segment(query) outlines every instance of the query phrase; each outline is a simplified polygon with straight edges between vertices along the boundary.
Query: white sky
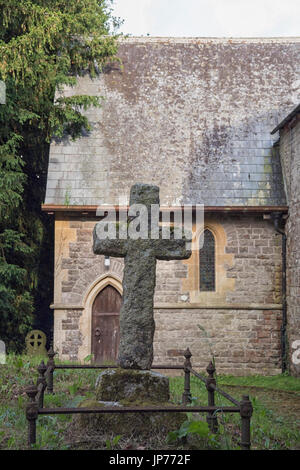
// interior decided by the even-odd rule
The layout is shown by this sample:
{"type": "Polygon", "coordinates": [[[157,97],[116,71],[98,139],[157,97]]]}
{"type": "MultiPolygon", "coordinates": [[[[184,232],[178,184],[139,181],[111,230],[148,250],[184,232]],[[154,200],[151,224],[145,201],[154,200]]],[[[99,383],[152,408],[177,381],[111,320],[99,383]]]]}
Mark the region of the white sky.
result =
{"type": "Polygon", "coordinates": [[[220,37],[300,36],[300,0],[294,0],[114,0],[114,15],[125,20],[120,32],[134,36],[157,36],[220,37]]]}

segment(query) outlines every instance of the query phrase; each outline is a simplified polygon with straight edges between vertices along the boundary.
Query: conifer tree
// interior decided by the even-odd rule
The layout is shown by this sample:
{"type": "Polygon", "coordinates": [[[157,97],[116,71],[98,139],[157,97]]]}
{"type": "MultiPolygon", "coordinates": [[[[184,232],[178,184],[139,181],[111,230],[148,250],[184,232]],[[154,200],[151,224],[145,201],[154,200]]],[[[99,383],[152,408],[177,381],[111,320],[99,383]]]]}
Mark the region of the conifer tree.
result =
{"type": "Polygon", "coordinates": [[[80,95],[55,99],[55,91],[62,89],[64,85],[72,86],[76,84],[77,77],[87,73],[93,77],[101,71],[106,63],[114,59],[117,51],[116,36],[118,21],[111,15],[111,0],[0,0],[0,79],[6,85],[6,103],[0,105],[0,339],[6,342],[7,349],[20,351],[24,344],[24,336],[33,323],[39,324],[38,316],[42,314],[37,308],[49,301],[50,286],[53,282],[51,268],[52,259],[51,246],[51,225],[39,208],[44,199],[50,140],[55,136],[61,137],[67,134],[73,139],[80,137],[83,129],[90,130],[89,124],[82,112],[91,106],[101,106],[101,100],[95,96],[80,95]]]}

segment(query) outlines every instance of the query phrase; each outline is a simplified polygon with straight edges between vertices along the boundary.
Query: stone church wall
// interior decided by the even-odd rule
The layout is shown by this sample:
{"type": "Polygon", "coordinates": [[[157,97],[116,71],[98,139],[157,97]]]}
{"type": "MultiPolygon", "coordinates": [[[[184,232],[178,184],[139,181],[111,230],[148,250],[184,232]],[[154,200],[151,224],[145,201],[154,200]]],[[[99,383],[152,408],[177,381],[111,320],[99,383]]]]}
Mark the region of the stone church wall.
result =
{"type": "Polygon", "coordinates": [[[300,237],[300,135],[300,122],[298,113],[298,118],[284,127],[280,133],[280,152],[282,165],[285,178],[285,186],[289,207],[289,215],[286,226],[287,240],[287,325],[290,369],[293,374],[300,376],[300,365],[295,364],[292,358],[293,350],[292,345],[294,341],[300,341],[300,237]]]}
{"type": "MultiPolygon", "coordinates": [[[[216,292],[200,292],[197,285],[198,253],[194,253],[188,261],[158,261],[155,297],[155,313],[156,329],[154,341],[155,364],[177,364],[182,362],[182,352],[187,346],[192,350],[194,367],[204,369],[214,353],[219,372],[239,374],[280,373],[281,277],[281,240],[270,222],[263,219],[262,215],[211,215],[205,217],[205,225],[214,232],[216,243],[216,292]]],[[[90,321],[93,293],[97,291],[98,285],[106,279],[111,279],[120,291],[124,260],[111,258],[109,267],[104,266],[104,257],[94,255],[92,251],[92,232],[97,219],[87,216],[77,217],[57,214],[55,226],[55,294],[53,307],[55,312],[55,345],[61,359],[82,360],[91,353],[90,347],[91,325],[90,321]]]]}

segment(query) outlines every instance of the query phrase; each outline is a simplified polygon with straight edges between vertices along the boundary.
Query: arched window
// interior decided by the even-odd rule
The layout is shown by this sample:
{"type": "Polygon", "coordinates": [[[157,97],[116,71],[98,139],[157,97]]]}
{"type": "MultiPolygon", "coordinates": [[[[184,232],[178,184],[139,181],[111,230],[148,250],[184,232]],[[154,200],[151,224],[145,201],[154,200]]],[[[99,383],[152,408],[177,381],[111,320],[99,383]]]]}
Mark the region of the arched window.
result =
{"type": "Polygon", "coordinates": [[[199,262],[200,267],[199,278],[199,287],[200,291],[215,291],[215,239],[213,233],[206,228],[200,237],[199,255],[200,259],[199,262]]]}

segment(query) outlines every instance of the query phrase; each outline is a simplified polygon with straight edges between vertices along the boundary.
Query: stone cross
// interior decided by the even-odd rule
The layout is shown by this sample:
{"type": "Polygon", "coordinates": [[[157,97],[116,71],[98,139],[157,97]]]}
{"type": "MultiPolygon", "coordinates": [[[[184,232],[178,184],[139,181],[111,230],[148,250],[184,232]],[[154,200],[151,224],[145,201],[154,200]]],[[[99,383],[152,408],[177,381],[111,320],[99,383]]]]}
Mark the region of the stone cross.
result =
{"type": "Polygon", "coordinates": [[[27,335],[25,339],[26,346],[26,350],[28,355],[45,355],[47,354],[46,347],[46,342],[47,340],[46,335],[43,331],[39,330],[31,330],[27,335]]]}
{"type": "Polygon", "coordinates": [[[131,187],[130,198],[130,207],[134,204],[143,204],[148,210],[148,239],[142,238],[134,239],[130,238],[124,239],[99,238],[97,234],[97,223],[94,229],[94,242],[93,249],[94,253],[114,257],[125,257],[123,284],[123,300],[120,313],[120,340],[118,360],[119,366],[125,369],[137,369],[146,370],[151,368],[153,357],[153,340],[155,328],[153,309],[153,302],[156,279],[156,259],[165,260],[186,259],[191,256],[191,251],[186,248],[187,240],[184,236],[180,239],[163,239],[157,222],[158,238],[151,240],[151,205],[159,205],[159,187],[145,184],[136,184],[131,187]]]}

